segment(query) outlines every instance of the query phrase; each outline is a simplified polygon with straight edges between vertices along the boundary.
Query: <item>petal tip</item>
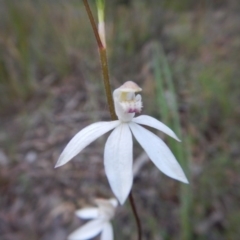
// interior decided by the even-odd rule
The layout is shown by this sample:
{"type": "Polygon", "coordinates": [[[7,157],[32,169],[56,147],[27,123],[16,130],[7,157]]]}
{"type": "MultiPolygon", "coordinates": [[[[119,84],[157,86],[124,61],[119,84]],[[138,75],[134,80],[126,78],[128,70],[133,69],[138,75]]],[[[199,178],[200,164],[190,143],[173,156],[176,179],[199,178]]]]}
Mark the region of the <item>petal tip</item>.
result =
{"type": "Polygon", "coordinates": [[[184,176],[178,179],[178,180],[182,182],[182,183],[189,184],[189,182],[187,178],[185,177],[187,176],[184,176]]]}
{"type": "Polygon", "coordinates": [[[126,199],[122,200],[118,199],[121,206],[122,205],[124,204],[126,199]]]}
{"type": "Polygon", "coordinates": [[[126,196],[122,196],[115,194],[114,194],[116,198],[117,199],[115,199],[118,204],[119,201],[120,205],[124,205],[124,202],[125,204],[127,197],[128,199],[128,195],[126,196]]]}
{"type": "Polygon", "coordinates": [[[126,196],[118,196],[117,198],[120,204],[120,205],[124,205],[124,204],[126,201],[129,195],[128,193],[126,196]]]}
{"type": "Polygon", "coordinates": [[[55,168],[57,168],[65,164],[63,163],[62,163],[59,159],[54,167],[55,168]]]}
{"type": "Polygon", "coordinates": [[[187,179],[183,182],[186,184],[190,184],[188,180],[187,179]]]}
{"type": "Polygon", "coordinates": [[[182,142],[182,140],[178,138],[178,136],[174,133],[173,132],[174,136],[174,139],[179,142],[182,142]]]}
{"type": "Polygon", "coordinates": [[[129,196],[132,186],[132,182],[129,187],[128,191],[123,192],[121,193],[117,191],[114,191],[114,189],[112,189],[117,199],[121,206],[122,205],[126,202],[126,201],[129,196]]]}

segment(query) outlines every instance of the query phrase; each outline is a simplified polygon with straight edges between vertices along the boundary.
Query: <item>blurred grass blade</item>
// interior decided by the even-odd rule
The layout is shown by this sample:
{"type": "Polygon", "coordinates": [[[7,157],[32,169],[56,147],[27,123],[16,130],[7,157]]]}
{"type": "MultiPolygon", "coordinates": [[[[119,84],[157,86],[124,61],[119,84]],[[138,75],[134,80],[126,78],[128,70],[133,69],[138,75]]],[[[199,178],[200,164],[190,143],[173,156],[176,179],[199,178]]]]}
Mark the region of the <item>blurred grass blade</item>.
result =
{"type": "MultiPolygon", "coordinates": [[[[154,55],[153,54],[154,77],[156,82],[157,98],[158,103],[160,107],[160,111],[159,112],[163,120],[163,122],[170,126],[180,139],[184,141],[180,144],[172,139],[169,139],[169,144],[171,149],[176,157],[180,163],[186,174],[189,181],[190,179],[188,161],[190,157],[189,144],[187,137],[182,138],[182,133],[178,108],[175,89],[170,68],[164,52],[162,47],[159,43],[155,43],[153,51],[154,55]]],[[[181,184],[180,192],[181,206],[180,218],[181,222],[181,239],[187,240],[191,239],[192,233],[190,218],[191,204],[191,193],[189,185],[181,184]]]]}
{"type": "Polygon", "coordinates": [[[160,110],[163,121],[163,122],[167,123],[169,120],[169,118],[166,99],[164,96],[164,86],[163,75],[159,66],[161,65],[160,58],[159,59],[160,53],[159,47],[157,47],[154,49],[155,51],[153,64],[154,66],[154,73],[156,82],[157,92],[157,100],[159,107],[160,105],[160,110]]]}

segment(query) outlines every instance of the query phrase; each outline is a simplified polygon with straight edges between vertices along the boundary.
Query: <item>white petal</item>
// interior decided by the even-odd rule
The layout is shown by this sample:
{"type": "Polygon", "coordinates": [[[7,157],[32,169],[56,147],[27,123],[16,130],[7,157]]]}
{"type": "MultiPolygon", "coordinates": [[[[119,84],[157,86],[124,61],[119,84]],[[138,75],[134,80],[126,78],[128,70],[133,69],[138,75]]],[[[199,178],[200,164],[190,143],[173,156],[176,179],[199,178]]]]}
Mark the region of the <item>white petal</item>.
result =
{"type": "Polygon", "coordinates": [[[181,141],[171,129],[167,126],[161,122],[154,118],[150,116],[144,115],[142,115],[138,117],[132,119],[133,122],[140,124],[146,125],[154,128],[161,131],[175,139],[180,142],[181,141]]]}
{"type": "Polygon", "coordinates": [[[72,138],[63,151],[59,158],[57,163],[55,167],[58,167],[63,165],[69,161],[87,146],[92,142],[102,135],[111,130],[120,124],[120,120],[115,120],[117,121],[105,122],[98,122],[90,125],[86,127],[79,132],[72,138]]]}
{"type": "Polygon", "coordinates": [[[85,208],[78,210],[75,212],[76,216],[77,216],[82,219],[86,219],[97,218],[99,214],[99,212],[98,208],[93,208],[93,207],[91,208],[85,208]]]}
{"type": "Polygon", "coordinates": [[[68,240],[84,240],[92,238],[96,236],[102,231],[105,224],[105,221],[97,219],[98,220],[94,220],[87,223],[81,227],[79,228],[69,235],[68,240]]]}
{"type": "Polygon", "coordinates": [[[95,199],[95,201],[98,206],[99,212],[99,217],[97,218],[105,219],[109,220],[114,216],[115,210],[114,206],[107,200],[105,199],[95,199]]]}
{"type": "Polygon", "coordinates": [[[113,229],[111,223],[107,222],[106,222],[103,227],[103,229],[100,240],[113,240],[113,229]]]}
{"type": "Polygon", "coordinates": [[[130,123],[129,125],[133,133],[133,134],[137,140],[146,152],[147,153],[149,157],[160,170],[168,176],[188,184],[188,181],[181,167],[170,150],[164,142],[158,137],[151,132],[139,125],[135,123],[130,123]]]}
{"type": "Polygon", "coordinates": [[[130,191],[132,186],[133,176],[132,168],[133,156],[132,136],[127,123],[123,123],[117,127],[110,135],[105,145],[104,158],[105,171],[110,185],[115,195],[122,205],[124,203],[130,191]]]}
{"type": "Polygon", "coordinates": [[[117,200],[115,198],[111,198],[110,200],[109,198],[109,202],[113,205],[112,206],[116,208],[118,204],[117,200]]]}

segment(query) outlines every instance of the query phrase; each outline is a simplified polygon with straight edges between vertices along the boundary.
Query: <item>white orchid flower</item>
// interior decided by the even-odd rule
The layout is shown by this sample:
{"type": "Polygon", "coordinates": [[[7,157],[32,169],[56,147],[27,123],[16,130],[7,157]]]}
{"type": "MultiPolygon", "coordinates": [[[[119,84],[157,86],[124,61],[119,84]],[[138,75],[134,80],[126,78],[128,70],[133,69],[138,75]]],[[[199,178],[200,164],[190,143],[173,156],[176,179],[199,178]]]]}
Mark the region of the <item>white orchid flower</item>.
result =
{"type": "Polygon", "coordinates": [[[113,240],[113,228],[110,222],[110,221],[114,216],[115,212],[115,208],[116,208],[118,204],[116,198],[105,200],[107,199],[96,199],[95,202],[98,207],[96,207],[84,208],[77,211],[76,212],[77,217],[81,218],[82,219],[93,219],[81,227],[79,228],[69,235],[68,240],[85,240],[96,237],[100,232],[101,234],[101,240],[113,240]]]}
{"type": "Polygon", "coordinates": [[[133,146],[132,133],[154,164],[164,173],[170,177],[188,184],[188,181],[182,169],[172,153],[164,142],[157,136],[140,125],[152,127],[165,133],[178,141],[180,141],[173,131],[163,123],[152,117],[145,115],[134,117],[136,112],[137,113],[141,112],[142,106],[141,95],[135,95],[135,92],[141,91],[140,87],[132,81],[128,81],[113,92],[114,101],[116,114],[119,120],[107,122],[97,122],[86,127],[76,134],[67,145],[60,156],[55,167],[58,167],[63,165],[69,161],[91,143],[99,137],[109,131],[114,129],[108,138],[105,146],[104,155],[104,159],[105,171],[112,190],[119,201],[122,205],[124,203],[131,189],[133,181],[133,146]]]}

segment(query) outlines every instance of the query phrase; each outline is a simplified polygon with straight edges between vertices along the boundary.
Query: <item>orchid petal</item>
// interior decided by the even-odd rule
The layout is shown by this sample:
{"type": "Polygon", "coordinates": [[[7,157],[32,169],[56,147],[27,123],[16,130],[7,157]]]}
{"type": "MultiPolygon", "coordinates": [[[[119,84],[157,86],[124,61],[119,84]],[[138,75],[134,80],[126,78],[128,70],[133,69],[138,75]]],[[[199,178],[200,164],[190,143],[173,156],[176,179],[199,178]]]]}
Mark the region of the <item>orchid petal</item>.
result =
{"type": "Polygon", "coordinates": [[[90,125],[86,127],[79,132],[72,138],[63,151],[59,158],[55,167],[58,167],[64,165],[74,157],[87,146],[99,137],[107,132],[111,130],[120,124],[120,123],[119,119],[115,121],[107,122],[98,122],[90,125]]]}
{"type": "Polygon", "coordinates": [[[105,147],[104,155],[104,159],[105,171],[110,185],[112,190],[119,201],[122,205],[124,203],[130,191],[132,186],[133,176],[132,168],[133,156],[133,147],[131,131],[126,123],[122,123],[112,132],[107,140],[105,147]]]}
{"type": "Polygon", "coordinates": [[[110,200],[109,198],[109,202],[113,205],[112,206],[116,208],[118,204],[117,200],[115,198],[111,198],[110,200]]]}
{"type": "Polygon", "coordinates": [[[133,122],[144,125],[155,128],[156,129],[163,132],[178,141],[181,142],[181,141],[171,129],[163,123],[156,119],[150,116],[146,115],[142,115],[132,119],[133,122]]]}
{"type": "Polygon", "coordinates": [[[129,125],[133,133],[133,134],[137,140],[146,152],[155,165],[164,173],[168,176],[177,180],[181,181],[185,183],[189,183],[181,167],[170,150],[164,142],[157,136],[151,132],[139,125],[135,123],[130,123],[129,125]]]}
{"type": "Polygon", "coordinates": [[[96,199],[95,201],[98,206],[99,211],[99,215],[98,218],[107,219],[111,219],[114,215],[115,210],[113,205],[107,200],[103,199],[96,199]]]}
{"type": "Polygon", "coordinates": [[[112,223],[106,222],[103,227],[103,229],[100,240],[113,240],[113,228],[111,224],[112,223]]]}
{"type": "Polygon", "coordinates": [[[97,219],[98,220],[93,220],[85,224],[81,227],[79,228],[69,235],[68,240],[84,240],[92,238],[98,235],[102,230],[105,224],[105,221],[97,219]]]}
{"type": "Polygon", "coordinates": [[[85,208],[78,210],[75,212],[76,216],[82,219],[93,219],[98,217],[99,213],[99,212],[98,208],[97,208],[91,207],[93,208],[85,208]]]}

